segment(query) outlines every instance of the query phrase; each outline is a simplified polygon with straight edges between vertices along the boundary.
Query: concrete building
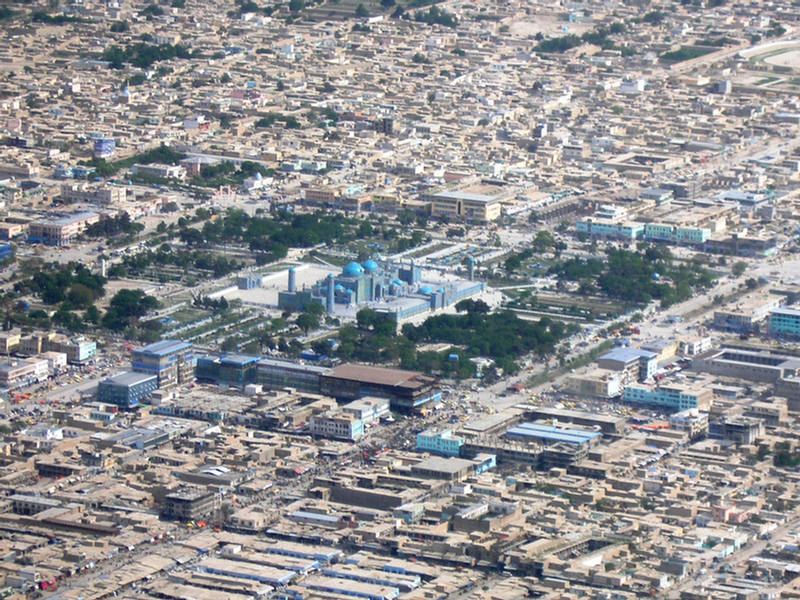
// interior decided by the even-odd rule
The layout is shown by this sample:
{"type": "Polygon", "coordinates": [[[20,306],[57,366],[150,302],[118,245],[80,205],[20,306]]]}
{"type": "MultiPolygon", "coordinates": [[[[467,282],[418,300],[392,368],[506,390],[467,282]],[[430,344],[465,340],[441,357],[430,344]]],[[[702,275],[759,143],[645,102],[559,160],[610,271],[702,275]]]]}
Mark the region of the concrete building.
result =
{"type": "Polygon", "coordinates": [[[762,419],[740,416],[738,417],[725,417],[721,419],[710,421],[708,436],[714,438],[728,440],[740,445],[751,445],[765,434],[764,422],[762,419]]]}
{"type": "Polygon", "coordinates": [[[445,458],[435,457],[431,457],[412,465],[411,472],[422,477],[438,479],[442,479],[453,482],[458,481],[462,481],[472,474],[475,470],[476,465],[474,461],[451,457],[445,458]]]}
{"type": "Polygon", "coordinates": [[[800,373],[800,358],[764,350],[749,350],[729,348],[724,348],[696,357],[692,362],[692,370],[709,373],[715,375],[754,381],[775,383],[782,379],[796,378],[800,373]]]}
{"type": "Polygon", "coordinates": [[[679,226],[671,224],[647,223],[644,227],[644,238],[647,240],[668,242],[678,244],[702,244],[710,239],[712,231],[708,228],[679,226]]]}
{"type": "Polygon", "coordinates": [[[554,425],[526,422],[511,428],[505,433],[506,437],[523,441],[534,441],[547,445],[561,442],[576,445],[591,445],[602,438],[602,433],[583,429],[565,428],[554,425]]]}
{"type": "Polygon", "coordinates": [[[258,363],[261,357],[244,355],[227,354],[220,356],[202,356],[197,358],[196,373],[197,380],[223,385],[242,387],[248,384],[256,382],[258,363]]]}
{"type": "Polygon", "coordinates": [[[64,202],[73,203],[88,203],[112,206],[116,208],[120,207],[125,203],[127,196],[126,188],[122,186],[91,185],[86,183],[80,184],[63,184],[60,189],[60,197],[64,202]]]}
{"type": "Polygon", "coordinates": [[[353,401],[346,404],[341,407],[342,412],[351,414],[366,424],[372,424],[376,423],[381,419],[390,415],[390,403],[388,399],[375,397],[365,397],[353,401]]]}
{"type": "Polygon", "coordinates": [[[800,310],[794,308],[782,307],[771,310],[769,316],[769,333],[774,336],[795,339],[800,337],[800,310]]]}
{"type": "Polygon", "coordinates": [[[124,372],[105,379],[98,384],[97,397],[98,401],[116,405],[125,409],[135,408],[142,402],[147,400],[158,387],[158,376],[145,373],[129,372],[124,372]]]}
{"type": "Polygon", "coordinates": [[[715,311],[713,324],[715,328],[727,331],[740,332],[749,332],[758,331],[761,325],[771,312],[779,308],[786,300],[785,296],[759,293],[745,297],[733,307],[715,311]]]}
{"type": "Polygon", "coordinates": [[[189,490],[171,493],[166,495],[161,507],[161,516],[168,519],[174,519],[182,521],[196,521],[211,518],[215,516],[220,507],[220,497],[218,493],[211,493],[204,491],[194,491],[189,490]]]}
{"type": "Polygon", "coordinates": [[[256,378],[258,383],[269,389],[275,389],[292,388],[298,391],[316,394],[320,393],[320,377],[331,370],[329,368],[269,358],[259,360],[256,369],[256,378]]]}
{"type": "Polygon", "coordinates": [[[427,430],[418,434],[416,438],[416,449],[420,451],[429,452],[446,456],[459,456],[461,448],[465,442],[464,438],[454,435],[452,430],[437,431],[431,430],[427,430]]]}
{"type": "Polygon", "coordinates": [[[708,434],[709,420],[708,413],[699,411],[698,409],[691,408],[680,411],[669,416],[669,424],[671,429],[684,432],[693,440],[708,434]]]}
{"type": "Polygon", "coordinates": [[[362,438],[365,433],[364,422],[353,415],[353,414],[340,411],[330,411],[322,414],[313,415],[309,422],[309,432],[315,436],[326,437],[354,442],[362,438]]]}
{"type": "Polygon", "coordinates": [[[567,390],[572,394],[606,399],[620,396],[623,390],[622,381],[622,373],[615,371],[597,368],[582,374],[576,374],[569,377],[567,385],[567,390]]]}
{"type": "Polygon", "coordinates": [[[446,217],[455,221],[464,220],[469,222],[486,223],[496,220],[501,215],[501,200],[506,194],[498,194],[490,195],[465,191],[443,191],[431,195],[431,214],[435,217],[446,217]]]}
{"type": "Polygon", "coordinates": [[[613,220],[603,219],[596,217],[593,217],[580,220],[576,223],[576,233],[583,234],[593,237],[603,237],[633,241],[644,237],[645,225],[626,221],[618,222],[613,220]]]}
{"type": "Polygon", "coordinates": [[[48,363],[46,359],[32,358],[26,359],[16,359],[0,361],[0,386],[9,389],[14,389],[43,381],[48,377],[49,373],[48,363]]]}
{"type": "Polygon", "coordinates": [[[72,338],[61,335],[48,335],[43,338],[41,345],[41,349],[44,353],[49,351],[65,353],[67,360],[70,364],[84,364],[94,358],[96,354],[97,345],[95,341],[81,336],[72,338]]]}
{"type": "Polygon", "coordinates": [[[608,370],[621,372],[623,384],[633,381],[644,381],[654,376],[657,369],[657,359],[658,355],[654,352],[632,348],[619,347],[612,350],[598,358],[596,362],[599,367],[608,370]]]}
{"type": "Polygon", "coordinates": [[[709,410],[713,397],[713,391],[707,388],[676,383],[651,385],[641,384],[630,384],[626,386],[623,397],[626,402],[657,406],[680,411],[690,409],[709,410]]]}
{"type": "Polygon", "coordinates": [[[679,342],[679,347],[678,352],[684,356],[695,356],[710,351],[712,348],[711,336],[692,336],[682,338],[679,342]]]}
{"type": "Polygon", "coordinates": [[[424,404],[441,399],[441,392],[437,385],[437,379],[418,372],[351,364],[343,364],[328,371],[320,376],[320,393],[342,400],[351,400],[369,396],[388,398],[393,409],[409,411],[421,408],[424,404]]]}
{"type": "Polygon", "coordinates": [[[190,343],[171,340],[164,340],[137,349],[132,352],[132,365],[133,371],[157,376],[159,389],[170,389],[193,382],[195,378],[195,359],[193,353],[193,345],[190,343]]]}
{"type": "Polygon", "coordinates": [[[186,170],[183,166],[177,165],[149,164],[145,165],[141,164],[136,164],[131,167],[131,172],[135,175],[139,174],[149,176],[163,178],[171,178],[181,180],[186,179],[186,170]]]}
{"type": "Polygon", "coordinates": [[[90,225],[96,223],[100,220],[100,215],[93,212],[81,212],[74,214],[40,220],[31,222],[28,227],[28,242],[33,243],[41,243],[47,245],[61,246],[68,245],[75,237],[79,235],[90,225]]]}

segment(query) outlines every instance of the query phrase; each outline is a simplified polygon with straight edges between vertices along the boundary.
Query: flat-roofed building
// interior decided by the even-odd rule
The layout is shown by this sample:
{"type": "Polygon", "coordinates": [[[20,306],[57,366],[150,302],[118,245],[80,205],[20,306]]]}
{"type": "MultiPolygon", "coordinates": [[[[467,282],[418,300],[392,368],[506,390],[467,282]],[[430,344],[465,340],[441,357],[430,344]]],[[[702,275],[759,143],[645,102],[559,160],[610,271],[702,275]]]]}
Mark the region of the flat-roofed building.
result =
{"type": "Polygon", "coordinates": [[[80,212],[74,214],[40,220],[31,222],[28,227],[28,241],[32,243],[42,243],[48,245],[62,246],[70,243],[75,237],[79,235],[90,225],[96,223],[100,220],[100,214],[92,212],[80,212]]]}
{"type": "Polygon", "coordinates": [[[631,241],[641,239],[644,235],[645,226],[643,224],[626,221],[619,221],[594,217],[581,220],[576,223],[576,229],[577,233],[587,235],[591,237],[606,237],[631,241]]]}
{"type": "Polygon", "coordinates": [[[705,387],[679,383],[675,383],[656,385],[637,384],[627,385],[622,398],[627,402],[658,406],[680,411],[690,409],[708,410],[713,400],[713,391],[705,387]]]}
{"type": "Polygon", "coordinates": [[[310,418],[309,425],[310,432],[315,436],[327,437],[349,441],[356,441],[362,438],[365,432],[364,426],[364,422],[357,418],[352,414],[339,411],[332,411],[314,415],[310,418]]]}
{"type": "Polygon", "coordinates": [[[41,350],[46,351],[60,352],[66,354],[67,361],[71,364],[83,364],[95,357],[97,345],[95,341],[81,336],[71,338],[63,335],[56,334],[45,337],[42,341],[41,350]]]}
{"type": "Polygon", "coordinates": [[[166,518],[187,521],[198,520],[214,516],[220,507],[220,497],[218,493],[195,490],[188,490],[166,494],[161,509],[161,515],[166,518]]]}
{"type": "Polygon", "coordinates": [[[14,389],[42,381],[46,379],[49,373],[48,363],[46,359],[30,358],[28,359],[16,359],[0,361],[0,386],[10,389],[14,389]]]}
{"type": "Polygon", "coordinates": [[[441,392],[437,386],[438,380],[418,372],[352,364],[347,363],[331,369],[320,376],[320,393],[342,400],[352,400],[367,396],[389,398],[392,408],[406,411],[418,409],[428,402],[441,400],[441,392]]]}
{"type": "Polygon", "coordinates": [[[21,341],[21,335],[19,331],[9,331],[0,333],[0,351],[4,354],[8,354],[17,350],[21,341]]]}
{"type": "Polygon", "coordinates": [[[201,561],[197,568],[201,571],[232,577],[257,581],[279,587],[284,587],[293,581],[297,575],[294,571],[272,567],[263,564],[246,561],[212,557],[201,561]]]}
{"type": "Polygon", "coordinates": [[[800,337],[800,310],[796,308],[785,307],[781,307],[770,310],[769,319],[769,333],[774,336],[779,337],[783,337],[795,339],[800,337]]]}
{"type": "Polygon", "coordinates": [[[710,351],[712,348],[712,341],[710,336],[691,336],[682,338],[679,343],[679,353],[684,356],[695,356],[710,351]]]}
{"type": "Polygon", "coordinates": [[[749,445],[764,436],[765,430],[763,419],[741,416],[736,417],[726,417],[716,420],[710,421],[708,435],[712,438],[734,441],[734,443],[742,445],[749,445]]]}
{"type": "Polygon", "coordinates": [[[752,381],[775,383],[782,379],[790,379],[800,376],[800,358],[764,350],[747,350],[735,348],[724,348],[695,357],[692,362],[692,370],[709,373],[714,375],[737,378],[752,381]]]}
{"type": "Polygon", "coordinates": [[[709,419],[708,413],[694,408],[683,410],[669,416],[669,424],[671,429],[684,432],[688,435],[690,439],[696,439],[708,433],[709,419]]]}
{"type": "Polygon", "coordinates": [[[496,220],[501,214],[503,201],[512,198],[516,189],[490,183],[479,183],[455,189],[441,189],[432,193],[424,195],[423,199],[431,202],[431,214],[435,217],[447,217],[454,220],[463,220],[479,223],[486,223],[496,220]]]}
{"type": "Polygon", "coordinates": [[[195,378],[195,362],[192,343],[172,340],[164,340],[133,350],[132,355],[132,367],[135,372],[150,374],[157,376],[159,389],[168,389],[193,382],[195,378]]]}
{"type": "Polygon", "coordinates": [[[673,339],[666,339],[662,338],[641,344],[641,349],[654,352],[658,355],[657,359],[660,363],[666,361],[672,358],[676,355],[679,345],[678,341],[673,339]]]}
{"type": "Polygon", "coordinates": [[[598,429],[604,433],[617,434],[622,432],[626,422],[625,418],[617,416],[583,411],[563,409],[531,405],[519,405],[518,408],[523,408],[525,419],[551,419],[560,423],[571,423],[576,425],[598,429]]]}
{"type": "Polygon", "coordinates": [[[330,371],[329,368],[269,358],[259,360],[257,365],[256,374],[257,382],[266,388],[273,389],[293,388],[298,391],[316,394],[320,393],[320,380],[322,375],[330,371]]]}
{"type": "Polygon", "coordinates": [[[588,396],[600,398],[612,398],[620,396],[622,392],[622,374],[617,371],[613,371],[605,369],[594,369],[586,373],[576,374],[569,377],[567,385],[567,389],[570,393],[583,396],[588,396]]]}
{"type": "Polygon", "coordinates": [[[529,422],[525,422],[513,427],[509,428],[505,435],[507,438],[523,441],[532,441],[548,445],[558,443],[564,443],[578,445],[591,445],[597,442],[602,436],[601,432],[569,428],[564,428],[553,425],[529,422]]]}
{"type": "Polygon", "coordinates": [[[183,166],[177,165],[151,164],[134,164],[131,168],[131,172],[135,175],[143,175],[164,178],[169,178],[183,180],[186,178],[187,171],[183,166]]]}
{"type": "Polygon", "coordinates": [[[417,450],[439,454],[447,456],[459,456],[461,448],[465,441],[462,437],[455,435],[452,430],[437,431],[433,430],[426,430],[416,435],[416,446],[417,450]]]}
{"type": "Polygon", "coordinates": [[[341,407],[343,412],[352,414],[366,424],[376,423],[382,418],[390,415],[390,404],[389,399],[373,397],[365,397],[346,404],[341,407]]]}
{"type": "Polygon", "coordinates": [[[623,384],[635,380],[643,381],[655,375],[658,355],[650,351],[633,348],[616,348],[601,356],[596,361],[599,367],[609,370],[623,372],[623,384]]]}
{"type": "Polygon", "coordinates": [[[43,511],[61,506],[61,502],[52,498],[25,494],[13,494],[9,499],[12,503],[13,510],[16,514],[25,515],[34,515],[43,511]]]}
{"type": "Polygon", "coordinates": [[[158,387],[158,379],[156,375],[134,372],[124,372],[105,379],[98,384],[97,399],[101,402],[112,404],[127,409],[136,407],[142,402],[147,400],[158,387]]]}
{"type": "Polygon", "coordinates": [[[399,595],[399,589],[395,587],[367,583],[334,577],[315,575],[300,583],[299,586],[323,593],[323,597],[327,594],[339,595],[360,598],[367,600],[395,600],[399,595]]]}
{"type": "Polygon", "coordinates": [[[60,195],[61,199],[68,203],[84,202],[107,205],[118,207],[122,205],[126,200],[127,192],[124,186],[91,185],[87,183],[78,184],[74,183],[69,183],[61,185],[60,195]]]}
{"type": "Polygon", "coordinates": [[[242,387],[247,384],[256,382],[256,376],[257,368],[260,357],[256,356],[233,354],[228,354],[220,356],[202,356],[197,359],[196,374],[198,380],[210,382],[217,384],[232,385],[242,387]]]}
{"type": "Polygon", "coordinates": [[[714,327],[725,331],[746,332],[758,331],[761,323],[774,311],[780,307],[786,300],[785,296],[756,293],[739,300],[734,307],[714,311],[714,327]]]}
{"type": "Polygon", "coordinates": [[[412,466],[411,470],[413,474],[423,477],[437,479],[443,479],[449,481],[462,481],[474,473],[476,465],[475,461],[451,457],[446,458],[434,457],[430,457],[412,466]]]}

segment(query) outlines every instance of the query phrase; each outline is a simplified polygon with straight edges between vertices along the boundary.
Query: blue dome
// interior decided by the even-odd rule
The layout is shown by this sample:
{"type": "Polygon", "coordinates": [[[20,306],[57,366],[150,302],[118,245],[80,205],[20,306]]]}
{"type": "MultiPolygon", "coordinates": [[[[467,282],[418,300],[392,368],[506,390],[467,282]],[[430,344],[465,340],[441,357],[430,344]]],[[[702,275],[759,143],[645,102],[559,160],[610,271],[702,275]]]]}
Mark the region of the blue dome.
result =
{"type": "Polygon", "coordinates": [[[342,291],[345,289],[343,285],[339,284],[336,284],[335,286],[335,290],[338,291],[342,291]]]}
{"type": "Polygon", "coordinates": [[[343,270],[343,275],[347,277],[356,277],[360,276],[365,272],[361,265],[356,262],[350,262],[343,270]]]}
{"type": "Polygon", "coordinates": [[[378,270],[379,268],[378,264],[374,260],[370,259],[363,263],[363,269],[368,273],[372,273],[378,270]]]}
{"type": "Polygon", "coordinates": [[[397,286],[401,286],[404,285],[405,282],[399,279],[395,279],[393,283],[393,284],[397,286]]]}
{"type": "Polygon", "coordinates": [[[424,294],[429,294],[433,293],[433,289],[429,286],[424,286],[420,288],[419,291],[424,294]]]}

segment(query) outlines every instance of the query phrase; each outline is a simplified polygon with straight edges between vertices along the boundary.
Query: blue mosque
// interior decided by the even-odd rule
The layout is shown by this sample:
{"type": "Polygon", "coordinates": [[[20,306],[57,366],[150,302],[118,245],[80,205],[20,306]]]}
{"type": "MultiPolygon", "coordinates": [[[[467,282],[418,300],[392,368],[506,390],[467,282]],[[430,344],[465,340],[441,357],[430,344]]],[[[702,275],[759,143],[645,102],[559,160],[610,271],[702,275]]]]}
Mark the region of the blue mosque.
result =
{"type": "Polygon", "coordinates": [[[483,283],[473,281],[474,263],[470,263],[470,280],[449,280],[437,282],[422,281],[422,269],[412,261],[409,265],[380,262],[370,259],[360,264],[354,261],[346,265],[338,276],[332,273],[309,288],[297,289],[295,267],[289,269],[287,290],[278,293],[278,306],[283,310],[302,311],[310,302],[320,302],[329,314],[346,313],[352,308],[367,305],[379,312],[391,314],[398,321],[421,313],[446,307],[483,290],[483,283]]]}

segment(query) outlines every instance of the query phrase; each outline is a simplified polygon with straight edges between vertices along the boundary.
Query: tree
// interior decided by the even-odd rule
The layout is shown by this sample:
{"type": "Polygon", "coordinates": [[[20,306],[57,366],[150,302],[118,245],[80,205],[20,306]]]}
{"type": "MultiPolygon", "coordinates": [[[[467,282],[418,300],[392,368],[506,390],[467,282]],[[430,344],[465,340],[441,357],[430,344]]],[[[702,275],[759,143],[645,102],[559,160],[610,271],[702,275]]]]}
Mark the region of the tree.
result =
{"type": "Polygon", "coordinates": [[[555,240],[552,234],[549,231],[543,230],[538,231],[533,240],[532,244],[535,251],[541,253],[547,251],[555,246],[555,240]]]}
{"type": "Polygon", "coordinates": [[[512,272],[522,267],[522,262],[519,255],[513,254],[504,261],[504,267],[508,272],[512,272]]]}
{"type": "Polygon", "coordinates": [[[67,293],[67,299],[71,305],[77,308],[88,308],[93,305],[95,298],[94,293],[86,286],[80,283],[74,283],[69,289],[67,293]]]}
{"type": "Polygon", "coordinates": [[[102,319],[102,326],[115,331],[121,331],[149,312],[157,308],[159,304],[155,298],[147,295],[141,290],[130,290],[124,289],[117,292],[110,302],[109,308],[102,319]]]}
{"type": "Polygon", "coordinates": [[[302,313],[297,317],[296,322],[297,326],[303,330],[306,336],[310,330],[319,327],[319,318],[311,314],[307,313],[302,313]]]}
{"type": "Polygon", "coordinates": [[[99,324],[101,317],[99,311],[95,305],[90,305],[86,310],[83,318],[84,322],[94,324],[99,324]]]}
{"type": "Polygon", "coordinates": [[[737,261],[732,267],[731,272],[735,277],[739,277],[744,274],[748,266],[745,261],[737,261]]]}
{"type": "Polygon", "coordinates": [[[366,8],[363,3],[359,3],[355,11],[355,16],[360,18],[364,18],[369,16],[369,12],[366,8]]]}
{"type": "Polygon", "coordinates": [[[749,290],[753,290],[757,288],[759,284],[757,280],[753,278],[748,278],[746,281],[746,286],[749,290]]]}
{"type": "Polygon", "coordinates": [[[357,325],[359,329],[366,330],[371,328],[376,324],[378,317],[377,312],[369,308],[362,308],[357,312],[356,319],[357,325]]]}
{"type": "Polygon", "coordinates": [[[319,320],[325,313],[325,307],[319,302],[309,302],[305,307],[304,312],[309,314],[315,317],[319,320]]]}

